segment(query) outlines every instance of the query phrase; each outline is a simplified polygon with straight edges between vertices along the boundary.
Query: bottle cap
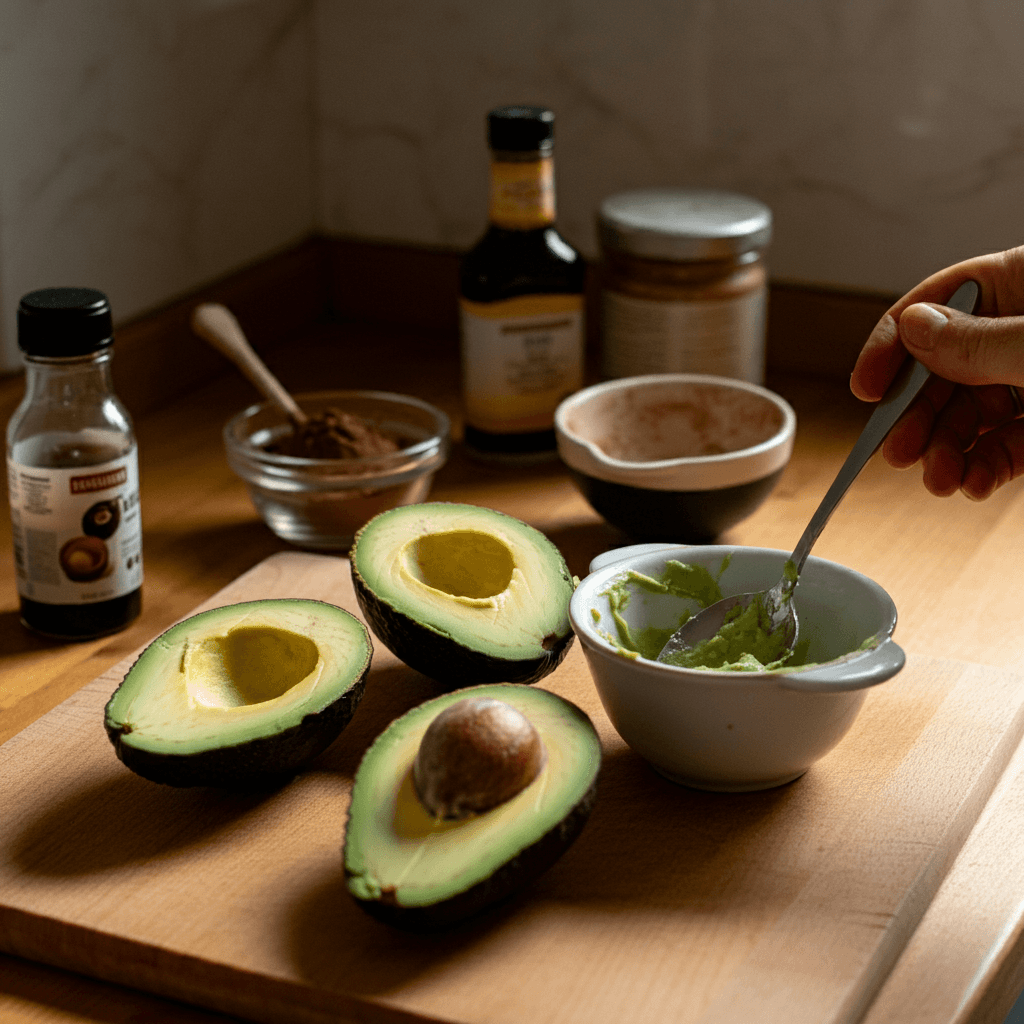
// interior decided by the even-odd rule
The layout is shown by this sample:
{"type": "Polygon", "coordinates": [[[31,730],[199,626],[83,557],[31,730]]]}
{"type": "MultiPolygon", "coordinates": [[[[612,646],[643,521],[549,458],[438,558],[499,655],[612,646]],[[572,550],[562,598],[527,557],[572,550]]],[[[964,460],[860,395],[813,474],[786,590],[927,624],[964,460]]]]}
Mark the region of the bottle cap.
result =
{"type": "Polygon", "coordinates": [[[604,246],[636,256],[652,259],[689,261],[731,259],[764,249],[770,241],[772,232],[772,212],[765,204],[748,196],[716,190],[653,188],[622,193],[609,197],[601,204],[598,221],[600,239],[604,246]]]}
{"type": "Polygon", "coordinates": [[[108,299],[102,291],[86,288],[66,287],[42,289],[28,293],[21,299],[17,316],[19,348],[28,355],[55,358],[87,355],[113,344],[112,316],[108,299]]]}
{"type": "Polygon", "coordinates": [[[517,152],[548,151],[553,147],[554,112],[548,108],[532,106],[515,105],[496,108],[488,113],[488,143],[491,150],[517,152]]]}

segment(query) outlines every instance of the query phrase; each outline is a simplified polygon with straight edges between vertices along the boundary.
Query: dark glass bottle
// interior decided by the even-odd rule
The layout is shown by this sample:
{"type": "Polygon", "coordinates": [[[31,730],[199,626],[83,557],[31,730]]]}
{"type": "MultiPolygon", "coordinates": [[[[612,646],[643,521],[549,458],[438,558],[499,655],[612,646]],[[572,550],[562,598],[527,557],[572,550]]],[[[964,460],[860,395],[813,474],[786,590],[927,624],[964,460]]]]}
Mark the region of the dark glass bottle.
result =
{"type": "Polygon", "coordinates": [[[519,463],[554,457],[556,451],[553,416],[559,401],[582,386],[584,333],[583,298],[586,271],[584,259],[556,230],[552,147],[554,114],[544,107],[514,106],[495,109],[488,114],[488,140],[491,153],[491,183],[489,225],[483,237],[461,262],[460,289],[465,445],[472,455],[492,461],[519,463]]]}
{"type": "Polygon", "coordinates": [[[113,339],[110,307],[103,292],[81,288],[49,288],[27,294],[18,309],[18,339],[26,369],[26,394],[8,424],[6,439],[8,479],[18,589],[23,623],[38,633],[62,639],[87,639],[123,630],[141,611],[142,560],[137,448],[129,415],[112,390],[110,363],[113,339]]]}

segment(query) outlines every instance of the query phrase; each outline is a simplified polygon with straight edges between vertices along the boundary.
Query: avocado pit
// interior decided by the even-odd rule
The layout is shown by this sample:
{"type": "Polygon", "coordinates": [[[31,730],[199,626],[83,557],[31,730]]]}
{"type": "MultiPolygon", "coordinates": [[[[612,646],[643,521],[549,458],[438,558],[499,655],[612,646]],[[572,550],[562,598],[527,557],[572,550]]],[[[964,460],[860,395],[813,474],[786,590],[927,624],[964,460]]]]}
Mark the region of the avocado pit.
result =
{"type": "Polygon", "coordinates": [[[536,729],[519,710],[501,701],[490,698],[467,698],[449,706],[434,719],[423,735],[413,766],[413,781],[421,803],[439,820],[459,820],[484,812],[510,799],[524,789],[538,776],[545,761],[544,746],[536,729]]]}
{"type": "MultiPolygon", "coordinates": [[[[526,684],[485,684],[438,696],[413,708],[392,722],[376,739],[363,756],[354,779],[346,825],[343,854],[346,889],[359,906],[381,922],[412,931],[427,932],[459,924],[521,892],[553,864],[577,838],[593,807],[601,758],[601,743],[589,718],[577,706],[550,691],[526,684]],[[454,740],[456,749],[479,751],[491,715],[500,720],[501,745],[507,750],[509,735],[525,737],[526,756],[502,778],[513,777],[519,792],[486,811],[447,821],[425,805],[415,773],[427,767],[433,739],[424,742],[428,729],[454,740]],[[539,753],[542,760],[532,783],[525,783],[533,770],[521,770],[522,760],[528,764],[539,753]],[[464,743],[467,726],[473,741],[464,743]],[[451,717],[441,717],[451,707],[451,717]]],[[[469,762],[454,762],[446,757],[443,774],[472,781],[483,775],[492,800],[496,797],[495,774],[488,765],[482,773],[469,762]]],[[[457,788],[463,791],[472,787],[463,781],[457,788]]]]}

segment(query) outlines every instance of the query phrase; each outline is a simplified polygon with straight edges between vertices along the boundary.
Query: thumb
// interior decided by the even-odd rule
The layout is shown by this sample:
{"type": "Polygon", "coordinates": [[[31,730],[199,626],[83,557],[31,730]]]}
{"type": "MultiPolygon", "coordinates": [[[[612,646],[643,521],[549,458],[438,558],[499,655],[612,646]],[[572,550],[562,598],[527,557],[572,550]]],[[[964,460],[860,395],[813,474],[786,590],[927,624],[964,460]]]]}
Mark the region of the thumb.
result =
{"type": "Polygon", "coordinates": [[[900,337],[908,351],[935,373],[951,381],[970,385],[995,383],[1024,384],[1024,317],[975,317],[932,303],[916,303],[904,310],[900,316],[898,326],[900,337]]]}

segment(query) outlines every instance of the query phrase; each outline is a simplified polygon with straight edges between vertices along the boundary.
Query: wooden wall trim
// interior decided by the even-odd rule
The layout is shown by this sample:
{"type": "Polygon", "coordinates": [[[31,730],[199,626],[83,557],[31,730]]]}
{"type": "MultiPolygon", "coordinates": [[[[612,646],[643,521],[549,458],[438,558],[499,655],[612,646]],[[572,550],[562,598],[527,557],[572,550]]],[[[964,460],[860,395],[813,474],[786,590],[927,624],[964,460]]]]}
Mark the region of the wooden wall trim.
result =
{"type": "MultiPolygon", "coordinates": [[[[116,323],[113,374],[116,393],[135,418],[168,404],[176,398],[229,369],[229,361],[192,333],[189,323],[192,308],[202,302],[221,302],[234,312],[254,347],[264,351],[328,318],[330,308],[328,243],[316,236],[270,256],[139,317],[116,323]]],[[[0,424],[5,425],[24,394],[21,373],[0,380],[0,424]]]]}
{"type": "Polygon", "coordinates": [[[189,325],[192,309],[201,302],[219,302],[233,311],[254,348],[262,352],[303,332],[327,317],[329,308],[327,243],[321,238],[310,238],[287,250],[271,256],[174,301],[160,309],[116,327],[114,373],[116,391],[135,416],[171,403],[175,398],[227,370],[228,361],[193,333],[189,325]]]}
{"type": "MultiPolygon", "coordinates": [[[[458,252],[344,238],[312,237],[133,320],[117,325],[114,369],[116,391],[135,416],[144,415],[229,369],[225,359],[193,335],[189,327],[190,310],[199,302],[219,301],[234,311],[256,350],[267,351],[327,320],[371,324],[423,335],[449,355],[458,345],[458,252]]],[[[768,372],[847,379],[863,340],[894,298],[782,283],[771,283],[767,351],[768,372]]],[[[588,275],[588,346],[593,357],[598,353],[599,298],[596,272],[588,275]]],[[[23,393],[19,374],[0,381],[0,419],[4,424],[23,393]]]]}
{"type": "Polygon", "coordinates": [[[803,285],[772,282],[770,287],[766,361],[770,373],[792,373],[836,379],[848,379],[859,351],[876,323],[896,300],[897,296],[822,289],[803,285]]]}
{"type": "Polygon", "coordinates": [[[408,247],[346,238],[333,238],[327,244],[329,254],[330,299],[333,315],[341,321],[368,323],[444,336],[454,343],[458,332],[458,277],[461,254],[451,250],[408,247]]]}
{"type": "MultiPolygon", "coordinates": [[[[342,320],[383,324],[405,330],[422,331],[447,338],[453,345],[458,331],[457,305],[459,252],[402,247],[351,239],[332,239],[328,244],[331,255],[331,299],[335,314],[342,320]]],[[[860,348],[877,321],[895,300],[895,296],[827,289],[791,283],[772,282],[770,289],[766,361],[771,373],[793,373],[847,379],[860,348]]],[[[598,273],[588,274],[588,342],[595,366],[598,362],[600,306],[598,273]]]]}

